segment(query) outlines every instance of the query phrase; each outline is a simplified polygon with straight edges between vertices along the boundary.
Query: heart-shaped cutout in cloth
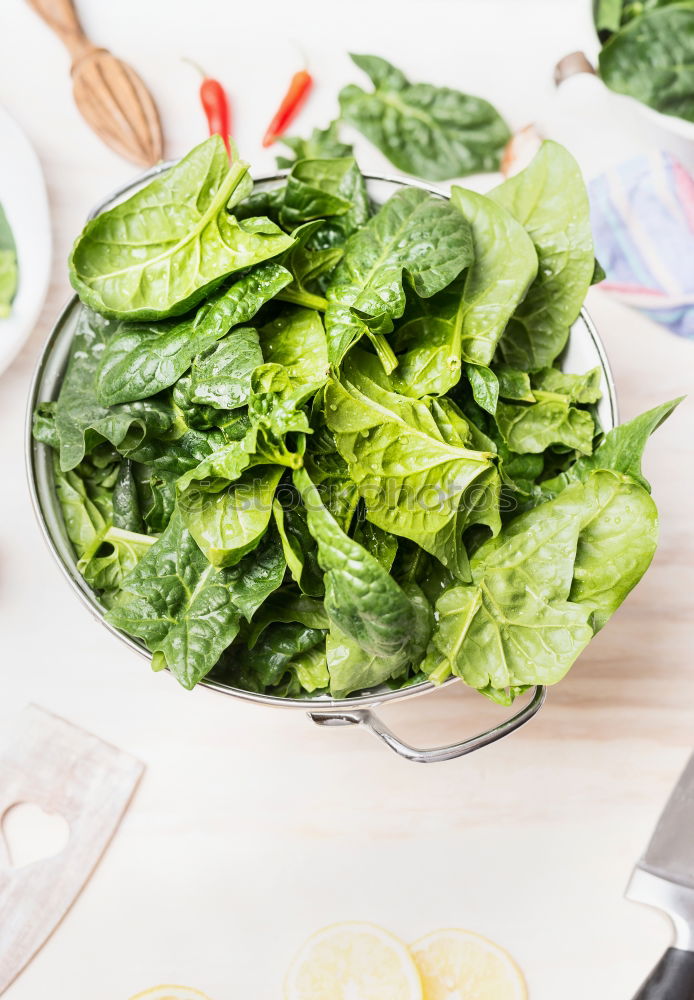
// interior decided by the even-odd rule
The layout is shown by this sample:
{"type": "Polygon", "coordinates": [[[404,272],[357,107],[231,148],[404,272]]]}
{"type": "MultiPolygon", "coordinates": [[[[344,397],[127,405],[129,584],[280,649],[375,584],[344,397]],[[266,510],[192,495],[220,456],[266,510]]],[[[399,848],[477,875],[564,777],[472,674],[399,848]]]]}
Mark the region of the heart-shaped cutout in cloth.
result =
{"type": "Polygon", "coordinates": [[[47,812],[37,804],[28,802],[20,802],[10,807],[2,818],[1,833],[6,845],[10,865],[17,870],[28,865],[58,855],[68,843],[70,833],[69,825],[61,814],[47,812]]]}

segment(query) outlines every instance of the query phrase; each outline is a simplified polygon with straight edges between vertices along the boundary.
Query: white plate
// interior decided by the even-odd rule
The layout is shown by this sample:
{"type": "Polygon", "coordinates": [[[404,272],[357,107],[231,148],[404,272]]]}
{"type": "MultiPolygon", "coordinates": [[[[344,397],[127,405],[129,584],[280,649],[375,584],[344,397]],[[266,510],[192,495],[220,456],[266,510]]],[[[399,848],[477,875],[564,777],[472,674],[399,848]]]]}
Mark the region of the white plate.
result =
{"type": "Polygon", "coordinates": [[[44,179],[37,155],[21,129],[4,109],[0,106],[0,198],[15,239],[18,262],[18,289],[9,316],[0,320],[0,374],[5,370],[17,354],[33,330],[44,302],[50,276],[51,256],[51,230],[48,203],[44,179]]]}

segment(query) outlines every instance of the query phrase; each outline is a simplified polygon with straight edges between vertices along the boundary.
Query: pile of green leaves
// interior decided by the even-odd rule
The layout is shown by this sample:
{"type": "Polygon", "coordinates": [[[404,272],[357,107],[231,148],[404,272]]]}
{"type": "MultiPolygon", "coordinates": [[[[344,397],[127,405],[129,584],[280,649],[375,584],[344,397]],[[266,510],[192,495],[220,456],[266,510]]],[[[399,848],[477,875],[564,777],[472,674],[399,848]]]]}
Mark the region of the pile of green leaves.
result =
{"type": "Polygon", "coordinates": [[[498,169],[504,147],[510,138],[508,126],[495,108],[486,100],[450,88],[424,83],[412,84],[400,70],[381,57],[352,54],[351,59],[370,79],[374,89],[367,91],[356,85],[347,85],[339,94],[340,116],[323,130],[315,129],[309,139],[287,138],[282,139],[293,155],[279,156],[277,162],[279,167],[290,167],[299,159],[321,157],[341,157],[352,154],[352,147],[341,140],[340,126],[343,121],[356,128],[400,170],[433,181],[445,180],[498,169]]]}
{"type": "Polygon", "coordinates": [[[595,271],[586,194],[576,164],[562,147],[547,142],[527,170],[483,196],[457,187],[451,201],[405,186],[380,207],[371,204],[353,158],[300,159],[278,189],[253,191],[244,162],[229,165],[221,139],[214,136],[137,194],[88,223],[70,255],[70,277],[85,305],[58,398],[36,408],[35,437],[55,451],[55,485],[80,572],[99,596],[112,624],[146,643],[155,669],[169,668],[187,689],[210,673],[233,687],[290,697],[320,693],[341,697],[386,683],[394,687],[455,676],[496,700],[508,702],[529,685],[557,681],[642,575],[655,552],[657,516],[639,462],[648,435],[675,405],[669,403],[604,436],[596,418],[601,372],[569,374],[556,365],[595,271]]]}
{"type": "Polygon", "coordinates": [[[17,290],[18,276],[17,257],[14,237],[2,205],[0,203],[0,318],[7,317],[11,311],[11,306],[17,290]]]}
{"type": "Polygon", "coordinates": [[[603,46],[599,60],[600,75],[608,86],[616,92],[633,97],[660,112],[694,122],[694,0],[593,0],[595,24],[603,46]]]}

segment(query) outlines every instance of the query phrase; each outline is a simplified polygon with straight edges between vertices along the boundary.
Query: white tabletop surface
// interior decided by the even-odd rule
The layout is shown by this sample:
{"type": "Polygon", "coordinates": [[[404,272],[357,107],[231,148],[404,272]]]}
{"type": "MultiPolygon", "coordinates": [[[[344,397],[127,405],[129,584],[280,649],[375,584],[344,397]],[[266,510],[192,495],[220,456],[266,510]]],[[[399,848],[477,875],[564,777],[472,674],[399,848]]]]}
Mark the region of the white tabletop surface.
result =
{"type": "MultiPolygon", "coordinates": [[[[541,716],[521,733],[459,762],[423,767],[400,760],[360,731],[318,729],[300,712],[265,710],[207,691],[185,692],[111,637],[77,602],[52,561],[35,524],[25,483],[23,437],[25,400],[32,369],[52,321],[69,291],[64,259],[91,205],[134,173],[89,131],[72,104],[66,52],[22,0],[3,0],[0,16],[0,100],[26,130],[45,168],[52,213],[55,253],[50,294],[34,336],[0,382],[0,671],[0,738],[26,702],[37,702],[143,759],[148,769],[130,810],[94,876],[58,931],[7,994],[8,1000],[122,1000],[156,982],[186,982],[221,1000],[278,998],[287,962],[305,935],[333,920],[362,919],[384,924],[407,940],[444,925],[469,927],[511,949],[528,976],[532,1000],[613,1000],[630,997],[669,939],[668,924],[656,913],[623,900],[624,885],[694,739],[692,472],[694,406],[687,402],[653,440],[646,465],[662,515],[662,545],[647,577],[549,700],[541,716]]],[[[534,119],[552,97],[551,71],[558,58],[576,47],[595,52],[587,0],[374,0],[235,3],[169,0],[81,0],[82,19],[91,36],[137,66],[160,103],[169,156],[179,155],[205,135],[194,73],[180,58],[191,56],[224,81],[232,96],[238,145],[258,174],[274,164],[258,142],[304,47],[318,85],[296,129],[324,123],[332,116],[338,87],[359,77],[345,54],[348,49],[384,54],[417,78],[458,86],[493,99],[515,127],[534,119]]],[[[613,362],[623,418],[692,388],[693,347],[594,291],[589,304],[613,362]]],[[[415,742],[449,742],[490,720],[493,708],[460,687],[387,709],[386,719],[415,742]]],[[[362,144],[362,164],[381,169],[382,158],[362,144]]]]}

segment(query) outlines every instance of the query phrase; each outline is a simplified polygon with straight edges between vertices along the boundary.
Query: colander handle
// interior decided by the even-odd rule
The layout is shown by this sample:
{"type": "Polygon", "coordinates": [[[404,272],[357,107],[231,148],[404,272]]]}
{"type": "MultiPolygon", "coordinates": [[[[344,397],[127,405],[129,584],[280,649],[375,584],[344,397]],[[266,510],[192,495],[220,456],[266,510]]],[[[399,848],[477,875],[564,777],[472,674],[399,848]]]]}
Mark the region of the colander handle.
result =
{"type": "Polygon", "coordinates": [[[410,761],[422,763],[432,763],[450,760],[466,755],[498,740],[518,729],[534,717],[544,702],[546,695],[546,687],[537,685],[530,701],[514,715],[497,726],[457,743],[431,748],[418,748],[404,742],[391,731],[374,712],[368,709],[356,709],[352,711],[314,712],[308,713],[311,720],[318,725],[327,726],[359,725],[381,740],[393,751],[410,761]]]}

